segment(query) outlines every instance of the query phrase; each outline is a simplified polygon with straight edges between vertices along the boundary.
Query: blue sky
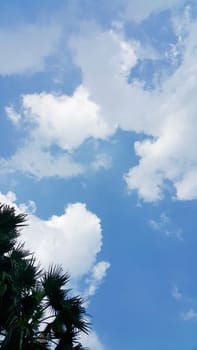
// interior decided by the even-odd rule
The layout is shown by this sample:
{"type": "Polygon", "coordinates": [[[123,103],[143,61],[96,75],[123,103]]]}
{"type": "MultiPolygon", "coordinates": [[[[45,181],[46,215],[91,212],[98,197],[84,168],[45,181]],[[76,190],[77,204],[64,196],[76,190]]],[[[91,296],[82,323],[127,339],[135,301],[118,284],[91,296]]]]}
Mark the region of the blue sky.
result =
{"type": "Polygon", "coordinates": [[[70,271],[72,288],[87,299],[89,312],[92,316],[93,330],[89,337],[81,340],[92,350],[197,350],[197,294],[196,271],[197,262],[196,211],[197,189],[196,121],[197,61],[197,12],[196,1],[172,0],[140,0],[136,3],[132,0],[86,0],[58,1],[52,0],[37,2],[16,0],[0,3],[0,86],[1,90],[0,111],[1,122],[0,135],[0,201],[9,203],[29,214],[29,226],[23,233],[22,238],[28,248],[34,251],[38,260],[45,267],[52,263],[62,264],[65,270],[70,271]]]}

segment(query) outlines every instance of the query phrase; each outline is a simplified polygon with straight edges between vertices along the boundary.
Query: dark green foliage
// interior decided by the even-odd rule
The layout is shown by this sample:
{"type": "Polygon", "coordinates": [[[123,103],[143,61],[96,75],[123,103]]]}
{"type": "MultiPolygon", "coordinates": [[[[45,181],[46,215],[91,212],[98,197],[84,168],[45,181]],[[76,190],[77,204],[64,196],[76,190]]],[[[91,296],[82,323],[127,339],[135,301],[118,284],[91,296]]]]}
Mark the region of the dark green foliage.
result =
{"type": "Polygon", "coordinates": [[[34,257],[30,252],[25,250],[23,245],[17,245],[17,240],[20,234],[21,227],[25,226],[26,218],[26,214],[16,214],[15,209],[6,205],[1,204],[0,207],[0,349],[5,350],[47,350],[51,349],[62,350],[82,350],[84,349],[78,341],[78,337],[82,331],[84,334],[89,332],[90,326],[86,319],[86,311],[83,305],[84,301],[80,296],[70,297],[70,290],[66,287],[69,280],[69,275],[63,272],[61,267],[57,266],[53,266],[46,272],[40,270],[36,264],[34,257]]]}

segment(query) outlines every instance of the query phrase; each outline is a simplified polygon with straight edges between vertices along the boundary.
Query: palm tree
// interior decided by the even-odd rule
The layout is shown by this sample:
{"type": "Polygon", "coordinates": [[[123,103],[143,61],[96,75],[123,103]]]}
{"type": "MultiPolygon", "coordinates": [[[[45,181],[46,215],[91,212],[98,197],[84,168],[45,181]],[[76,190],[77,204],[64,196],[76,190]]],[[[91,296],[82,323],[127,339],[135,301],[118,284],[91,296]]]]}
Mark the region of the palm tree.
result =
{"type": "Polygon", "coordinates": [[[69,296],[69,289],[65,289],[64,286],[68,283],[69,279],[68,274],[64,274],[61,267],[51,267],[48,272],[44,274],[43,278],[42,283],[45,293],[47,300],[47,306],[52,309],[52,316],[53,320],[48,324],[43,332],[45,338],[49,337],[57,342],[56,350],[69,350],[74,349],[74,344],[76,344],[78,336],[80,332],[88,333],[90,325],[85,319],[86,312],[83,306],[83,299],[78,296],[72,297],[69,296]]]}
{"type": "Polygon", "coordinates": [[[83,350],[82,345],[78,342],[78,338],[81,333],[89,333],[90,325],[86,318],[86,311],[83,305],[85,301],[79,296],[70,297],[70,291],[67,287],[69,280],[69,275],[63,272],[61,266],[51,266],[47,272],[40,269],[36,264],[34,256],[30,252],[25,250],[23,245],[17,245],[17,240],[20,235],[20,231],[26,224],[26,214],[17,214],[14,208],[1,204],[0,207],[0,345],[2,350],[8,350],[12,349],[21,350],[48,350],[52,347],[57,350],[83,350]]]}

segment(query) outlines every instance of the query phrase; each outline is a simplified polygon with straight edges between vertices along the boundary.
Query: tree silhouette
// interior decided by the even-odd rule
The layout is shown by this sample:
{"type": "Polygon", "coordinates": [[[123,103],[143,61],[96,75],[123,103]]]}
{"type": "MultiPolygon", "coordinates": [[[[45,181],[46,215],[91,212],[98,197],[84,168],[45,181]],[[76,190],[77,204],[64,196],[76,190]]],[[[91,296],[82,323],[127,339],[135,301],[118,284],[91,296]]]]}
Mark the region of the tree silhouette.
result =
{"type": "Polygon", "coordinates": [[[61,266],[51,266],[48,271],[41,270],[36,263],[34,255],[25,249],[23,244],[18,244],[17,241],[23,227],[26,226],[26,214],[17,214],[15,208],[10,206],[1,204],[0,207],[0,348],[3,350],[47,350],[51,349],[62,350],[84,350],[78,339],[81,333],[89,334],[90,325],[87,319],[86,311],[83,305],[85,301],[79,296],[71,296],[70,291],[67,287],[69,279],[69,275],[63,272],[61,266]]]}

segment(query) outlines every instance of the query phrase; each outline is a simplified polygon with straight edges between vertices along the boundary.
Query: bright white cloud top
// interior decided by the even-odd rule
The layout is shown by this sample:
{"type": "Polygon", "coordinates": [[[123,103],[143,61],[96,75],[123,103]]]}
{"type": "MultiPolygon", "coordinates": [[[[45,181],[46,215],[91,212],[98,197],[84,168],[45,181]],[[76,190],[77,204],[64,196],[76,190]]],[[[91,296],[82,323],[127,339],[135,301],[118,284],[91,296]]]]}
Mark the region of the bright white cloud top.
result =
{"type": "Polygon", "coordinates": [[[90,101],[88,91],[83,86],[79,86],[71,97],[69,96],[56,96],[52,94],[29,95],[23,96],[23,107],[26,120],[35,123],[35,129],[32,134],[33,139],[41,140],[42,145],[47,146],[55,144],[64,150],[70,150],[80,146],[87,137],[104,138],[109,132],[107,126],[101,116],[99,116],[99,109],[95,103],[90,101]]]}

